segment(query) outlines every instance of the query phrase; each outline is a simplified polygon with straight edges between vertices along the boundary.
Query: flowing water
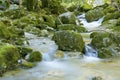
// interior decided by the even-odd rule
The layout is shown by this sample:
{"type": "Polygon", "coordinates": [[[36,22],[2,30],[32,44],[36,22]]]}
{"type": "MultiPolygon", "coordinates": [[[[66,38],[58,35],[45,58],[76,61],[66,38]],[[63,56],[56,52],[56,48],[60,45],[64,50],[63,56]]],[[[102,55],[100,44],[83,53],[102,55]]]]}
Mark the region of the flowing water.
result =
{"type": "MultiPolygon", "coordinates": [[[[87,54],[86,55],[88,56],[80,56],[67,58],[56,59],[52,58],[52,56],[56,51],[58,47],[51,39],[51,38],[42,37],[38,37],[34,35],[26,33],[26,37],[29,39],[30,47],[34,49],[34,50],[38,50],[42,52],[43,56],[43,61],[38,63],[36,67],[29,69],[21,69],[13,71],[7,72],[4,76],[0,78],[0,80],[92,80],[93,77],[99,76],[103,78],[103,80],[120,80],[120,60],[118,59],[114,59],[104,60],[97,58],[97,52],[89,45],[87,45],[89,42],[90,44],[89,34],[91,33],[82,33],[82,37],[83,36],[85,41],[87,42],[86,45],[86,50],[85,50],[87,54]],[[91,53],[95,53],[96,54],[91,54],[91,53]]],[[[74,54],[76,52],[65,52],[65,54],[72,53],[74,54]]]]}

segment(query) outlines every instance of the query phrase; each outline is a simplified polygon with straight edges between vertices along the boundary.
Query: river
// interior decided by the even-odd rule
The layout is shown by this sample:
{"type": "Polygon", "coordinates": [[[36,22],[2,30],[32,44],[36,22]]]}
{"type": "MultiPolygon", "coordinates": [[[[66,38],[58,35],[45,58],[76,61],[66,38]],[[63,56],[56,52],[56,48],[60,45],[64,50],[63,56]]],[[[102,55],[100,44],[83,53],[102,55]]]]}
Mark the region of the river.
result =
{"type": "MultiPolygon", "coordinates": [[[[18,69],[14,71],[12,71],[6,72],[4,76],[0,78],[0,80],[92,80],[93,77],[99,77],[99,76],[104,80],[120,80],[120,60],[118,59],[100,59],[96,57],[90,57],[78,55],[70,57],[71,56],[65,56],[64,58],[56,59],[57,58],[52,58],[53,53],[54,54],[58,47],[54,42],[55,41],[52,41],[50,37],[38,37],[32,34],[26,33],[26,37],[29,38],[30,47],[34,49],[34,50],[38,50],[42,52],[43,57],[43,61],[42,62],[38,62],[36,67],[29,69],[18,69]]],[[[90,41],[89,34],[91,33],[82,33],[82,35],[87,45],[90,41]]],[[[66,55],[69,53],[73,53],[74,54],[76,52],[65,52],[66,55]]],[[[95,27],[96,29],[96,26],[95,27]]]]}

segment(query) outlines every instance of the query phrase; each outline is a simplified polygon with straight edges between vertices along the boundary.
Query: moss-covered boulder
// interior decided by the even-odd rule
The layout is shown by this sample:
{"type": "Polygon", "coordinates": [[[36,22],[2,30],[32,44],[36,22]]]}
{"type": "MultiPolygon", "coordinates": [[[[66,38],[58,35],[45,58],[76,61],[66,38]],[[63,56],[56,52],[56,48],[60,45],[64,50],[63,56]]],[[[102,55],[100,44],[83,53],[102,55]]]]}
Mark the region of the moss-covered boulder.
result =
{"type": "Polygon", "coordinates": [[[76,24],[76,18],[74,14],[75,13],[69,12],[65,12],[67,13],[64,13],[60,15],[59,16],[56,20],[56,27],[57,25],[66,24],[76,24]]]}
{"type": "Polygon", "coordinates": [[[9,70],[16,68],[18,64],[18,61],[20,57],[18,50],[15,46],[8,44],[4,44],[0,43],[0,60],[1,58],[0,62],[0,66],[1,70],[0,69],[1,72],[0,73],[1,75],[2,71],[9,70]]]}
{"type": "Polygon", "coordinates": [[[73,24],[65,24],[61,25],[58,25],[57,29],[58,27],[58,30],[70,30],[78,32],[86,32],[87,31],[84,27],[75,25],[73,24]]]}
{"type": "Polygon", "coordinates": [[[7,29],[6,25],[2,22],[0,20],[0,38],[10,38],[12,35],[8,29],[7,29]]]}
{"type": "Polygon", "coordinates": [[[92,40],[91,44],[96,48],[100,49],[100,48],[104,47],[108,47],[113,44],[112,39],[111,40],[110,35],[113,35],[111,34],[106,32],[98,33],[100,32],[96,33],[92,33],[91,36],[93,37],[92,40]]]}
{"type": "Polygon", "coordinates": [[[115,32],[120,32],[120,18],[118,19],[111,19],[103,22],[102,26],[101,24],[102,27],[112,31],[115,32]]]}
{"type": "Polygon", "coordinates": [[[83,39],[81,35],[79,33],[70,31],[59,31],[55,33],[52,39],[53,39],[58,46],[60,50],[71,51],[78,51],[82,52],[83,51],[84,45],[83,39]]]}
{"type": "Polygon", "coordinates": [[[112,19],[116,19],[120,18],[120,11],[118,11],[111,13],[107,13],[104,18],[104,22],[105,21],[112,19]]]}
{"type": "Polygon", "coordinates": [[[88,11],[85,15],[86,20],[89,22],[91,22],[97,20],[102,17],[104,16],[103,8],[95,8],[95,9],[88,11]]]}
{"type": "Polygon", "coordinates": [[[119,47],[120,43],[120,35],[112,33],[104,32],[96,32],[91,34],[92,39],[91,43],[94,48],[98,51],[98,57],[102,58],[106,58],[115,57],[119,56],[118,52],[120,51],[119,49],[120,45],[119,47]]]}
{"type": "Polygon", "coordinates": [[[114,55],[111,50],[110,50],[106,48],[102,48],[98,53],[99,53],[98,56],[98,57],[103,58],[110,58],[114,56],[114,55]]]}
{"type": "Polygon", "coordinates": [[[17,19],[21,17],[26,15],[27,14],[23,14],[20,9],[17,9],[13,10],[7,10],[3,12],[2,12],[1,16],[3,16],[7,17],[11,19],[17,19]]]}
{"type": "Polygon", "coordinates": [[[31,53],[29,57],[28,61],[33,62],[37,62],[35,61],[39,62],[37,61],[42,61],[42,55],[39,51],[35,51],[31,53]]]}
{"type": "Polygon", "coordinates": [[[117,10],[116,9],[114,6],[110,5],[106,7],[105,7],[103,11],[104,11],[105,14],[109,13],[113,13],[117,10]]]}

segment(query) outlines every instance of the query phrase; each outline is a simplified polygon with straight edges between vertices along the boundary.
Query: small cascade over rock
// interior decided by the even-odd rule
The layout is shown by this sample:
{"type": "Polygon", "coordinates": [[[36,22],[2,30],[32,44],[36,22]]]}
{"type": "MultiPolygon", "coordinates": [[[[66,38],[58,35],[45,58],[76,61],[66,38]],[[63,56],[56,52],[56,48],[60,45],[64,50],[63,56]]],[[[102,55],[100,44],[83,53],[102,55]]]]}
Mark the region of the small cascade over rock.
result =
{"type": "Polygon", "coordinates": [[[85,56],[92,57],[96,57],[97,59],[98,55],[98,52],[93,48],[92,47],[89,43],[88,45],[85,45],[85,56]]]}
{"type": "Polygon", "coordinates": [[[77,19],[81,20],[80,21],[80,23],[76,23],[79,25],[81,22],[83,24],[85,28],[89,31],[93,30],[97,30],[95,29],[98,28],[101,24],[104,18],[105,17],[100,18],[98,21],[88,22],[87,21],[85,18],[85,14],[83,14],[78,16],[77,15],[77,19]]]}

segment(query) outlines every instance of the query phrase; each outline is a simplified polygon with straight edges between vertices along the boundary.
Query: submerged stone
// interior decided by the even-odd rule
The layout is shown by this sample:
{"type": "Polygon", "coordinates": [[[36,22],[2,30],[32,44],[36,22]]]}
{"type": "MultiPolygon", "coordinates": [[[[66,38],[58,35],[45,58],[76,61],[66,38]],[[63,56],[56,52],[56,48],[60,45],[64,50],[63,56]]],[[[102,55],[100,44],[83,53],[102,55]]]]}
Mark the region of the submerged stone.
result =
{"type": "Polygon", "coordinates": [[[60,50],[71,51],[78,51],[82,52],[84,47],[84,42],[82,37],[79,33],[70,31],[59,31],[55,33],[52,39],[53,39],[58,46],[60,50]]]}
{"type": "Polygon", "coordinates": [[[63,58],[65,57],[63,56],[65,56],[63,51],[60,50],[56,51],[56,53],[52,56],[58,59],[63,58]]]}

